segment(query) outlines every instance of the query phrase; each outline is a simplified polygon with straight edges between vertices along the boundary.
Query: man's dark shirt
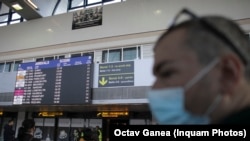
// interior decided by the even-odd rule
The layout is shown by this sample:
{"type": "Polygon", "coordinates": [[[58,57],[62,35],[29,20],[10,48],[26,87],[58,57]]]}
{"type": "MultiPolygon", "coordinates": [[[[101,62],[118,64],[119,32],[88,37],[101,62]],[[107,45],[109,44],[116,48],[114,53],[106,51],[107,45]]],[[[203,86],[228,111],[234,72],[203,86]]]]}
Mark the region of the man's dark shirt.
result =
{"type": "Polygon", "coordinates": [[[250,126],[250,107],[249,107],[247,108],[246,108],[236,113],[230,115],[224,119],[220,122],[218,123],[223,124],[249,124],[250,126]]]}
{"type": "Polygon", "coordinates": [[[15,131],[11,128],[13,127],[7,124],[4,126],[4,141],[13,141],[14,139],[15,131]]]}

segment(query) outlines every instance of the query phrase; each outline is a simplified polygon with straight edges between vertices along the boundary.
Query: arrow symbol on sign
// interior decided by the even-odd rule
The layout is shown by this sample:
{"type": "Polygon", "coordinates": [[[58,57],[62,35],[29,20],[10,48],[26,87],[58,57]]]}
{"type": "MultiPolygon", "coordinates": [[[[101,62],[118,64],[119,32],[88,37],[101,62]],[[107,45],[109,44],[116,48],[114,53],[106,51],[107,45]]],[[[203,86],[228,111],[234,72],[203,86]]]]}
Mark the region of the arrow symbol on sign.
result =
{"type": "Polygon", "coordinates": [[[107,84],[108,81],[104,79],[106,78],[104,77],[103,76],[101,80],[99,80],[99,82],[102,86],[106,84],[107,84]]]}

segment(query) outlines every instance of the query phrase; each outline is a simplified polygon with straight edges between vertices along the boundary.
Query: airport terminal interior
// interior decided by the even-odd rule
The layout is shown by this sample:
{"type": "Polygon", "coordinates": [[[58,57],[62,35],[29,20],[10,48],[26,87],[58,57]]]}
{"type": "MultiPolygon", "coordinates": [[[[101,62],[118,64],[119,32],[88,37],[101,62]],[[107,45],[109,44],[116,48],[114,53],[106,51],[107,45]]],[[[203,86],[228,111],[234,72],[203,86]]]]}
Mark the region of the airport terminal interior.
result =
{"type": "Polygon", "coordinates": [[[110,125],[148,125],[157,124],[150,111],[147,98],[147,92],[151,87],[155,79],[152,72],[153,60],[154,55],[153,51],[154,45],[160,35],[166,31],[176,13],[185,7],[200,15],[211,14],[219,14],[229,17],[241,26],[250,41],[250,19],[249,0],[238,1],[234,0],[203,1],[191,0],[187,1],[165,0],[0,0],[0,141],[3,141],[3,131],[4,127],[10,119],[14,120],[15,137],[17,135],[17,131],[25,118],[33,118],[36,123],[36,129],[34,136],[44,141],[75,141],[77,131],[84,131],[87,141],[95,141],[91,134],[95,131],[97,126],[101,127],[103,141],[109,141],[110,125]]]}

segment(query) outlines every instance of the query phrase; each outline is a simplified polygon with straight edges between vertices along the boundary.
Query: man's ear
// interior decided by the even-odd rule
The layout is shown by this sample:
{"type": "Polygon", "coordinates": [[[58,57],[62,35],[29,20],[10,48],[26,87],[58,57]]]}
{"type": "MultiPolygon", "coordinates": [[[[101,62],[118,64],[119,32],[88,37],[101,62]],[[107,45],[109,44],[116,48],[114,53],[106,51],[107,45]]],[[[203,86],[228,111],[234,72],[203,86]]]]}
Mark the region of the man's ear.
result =
{"type": "Polygon", "coordinates": [[[221,77],[222,93],[225,93],[230,94],[240,81],[244,75],[244,68],[243,64],[239,58],[232,54],[227,54],[221,58],[221,77]]]}

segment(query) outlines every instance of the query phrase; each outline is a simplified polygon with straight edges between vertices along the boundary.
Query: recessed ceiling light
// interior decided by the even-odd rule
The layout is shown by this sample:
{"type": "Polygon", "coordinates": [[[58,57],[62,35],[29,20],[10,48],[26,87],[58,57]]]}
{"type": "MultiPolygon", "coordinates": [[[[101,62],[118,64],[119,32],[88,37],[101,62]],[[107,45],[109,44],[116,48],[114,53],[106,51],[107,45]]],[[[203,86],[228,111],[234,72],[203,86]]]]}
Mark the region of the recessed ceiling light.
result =
{"type": "Polygon", "coordinates": [[[16,10],[22,10],[23,8],[20,4],[16,3],[11,5],[13,6],[12,7],[16,10]]]}
{"type": "Polygon", "coordinates": [[[54,31],[50,28],[49,28],[45,31],[49,32],[53,32],[54,31]]]}
{"type": "Polygon", "coordinates": [[[154,13],[155,15],[159,15],[163,12],[160,10],[155,10],[154,13]]]}

